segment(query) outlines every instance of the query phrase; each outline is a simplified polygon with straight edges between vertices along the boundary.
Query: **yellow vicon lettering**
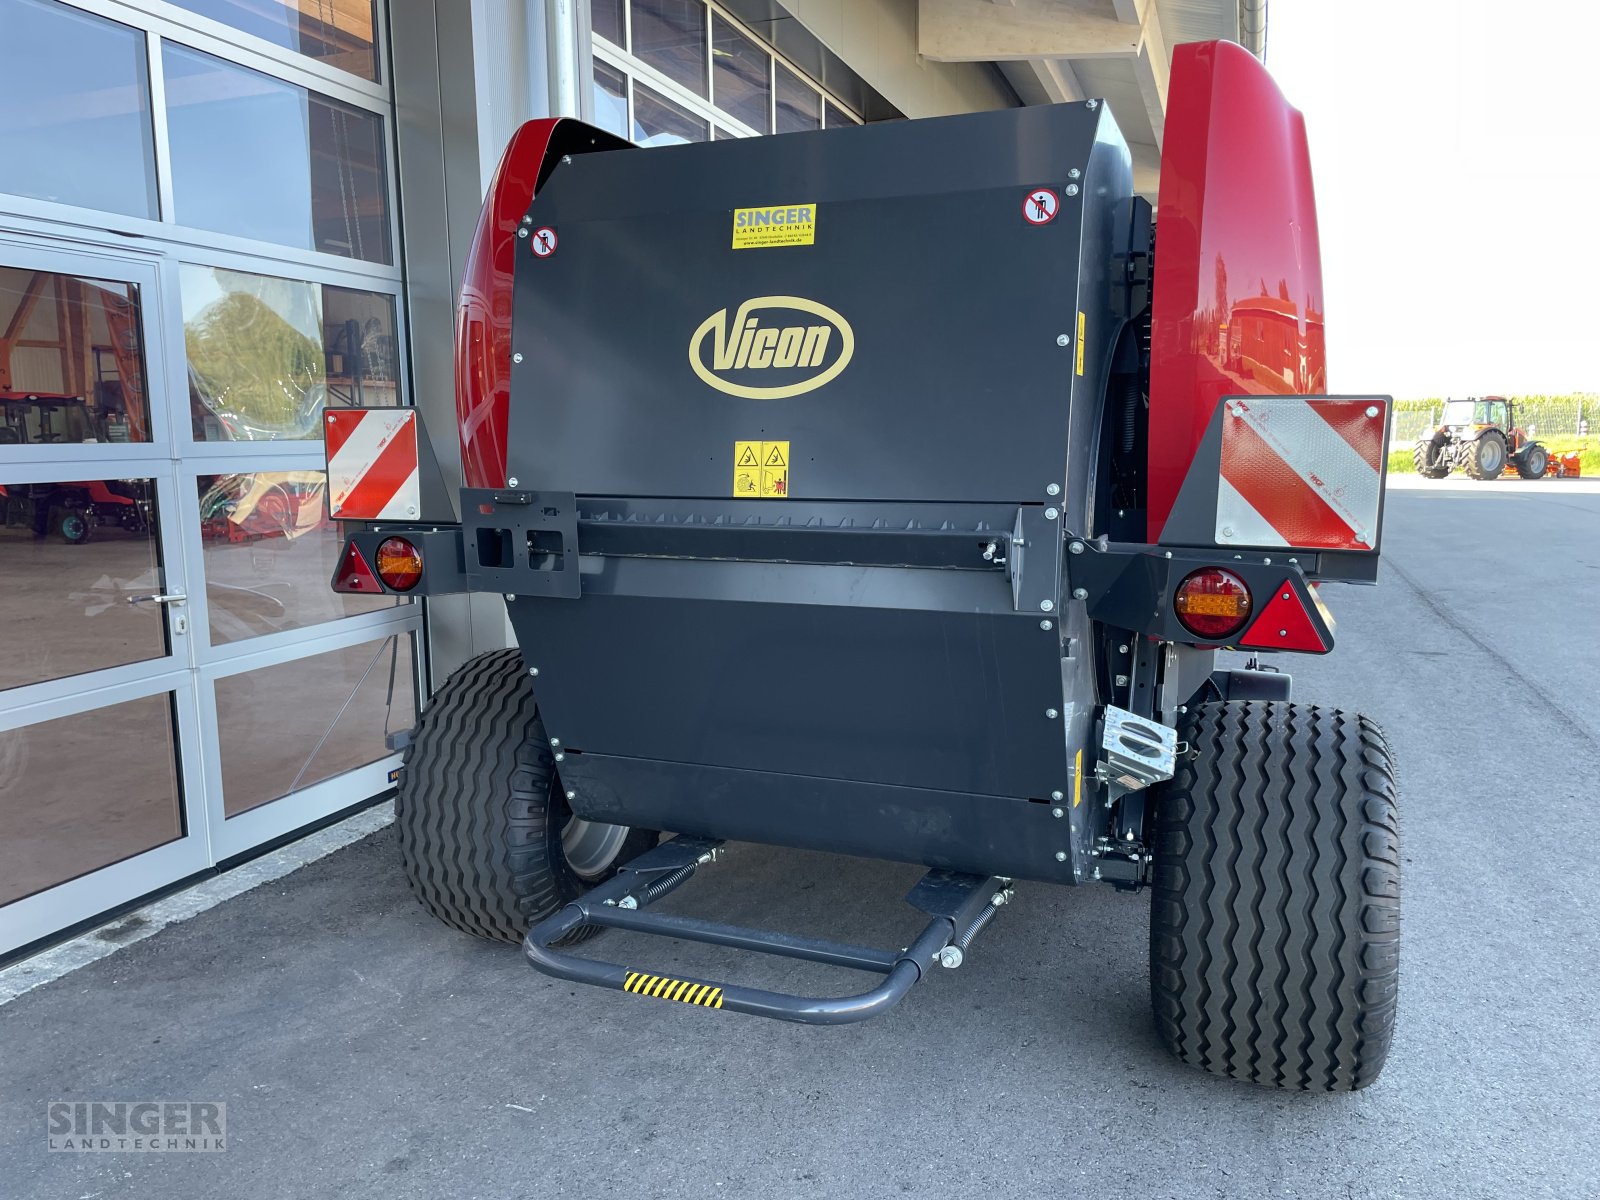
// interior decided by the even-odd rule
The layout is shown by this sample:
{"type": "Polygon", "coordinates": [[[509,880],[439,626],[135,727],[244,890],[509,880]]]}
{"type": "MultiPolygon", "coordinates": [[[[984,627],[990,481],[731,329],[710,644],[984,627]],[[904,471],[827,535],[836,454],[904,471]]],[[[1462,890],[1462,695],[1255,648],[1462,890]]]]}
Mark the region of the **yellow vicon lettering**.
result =
{"type": "Polygon", "coordinates": [[[753,399],[777,399],[800,395],[821,387],[841,374],[853,356],[854,342],[852,327],[838,312],[818,302],[796,296],[764,296],[743,301],[730,321],[726,307],[706,318],[692,336],[689,347],[689,363],[698,377],[710,386],[728,394],[753,399]],[[772,369],[816,371],[805,379],[752,387],[723,377],[726,372],[772,369]],[[762,324],[764,310],[783,310],[815,316],[821,322],[803,325],[762,324]],[[832,365],[823,366],[837,331],[839,352],[832,365]]]}

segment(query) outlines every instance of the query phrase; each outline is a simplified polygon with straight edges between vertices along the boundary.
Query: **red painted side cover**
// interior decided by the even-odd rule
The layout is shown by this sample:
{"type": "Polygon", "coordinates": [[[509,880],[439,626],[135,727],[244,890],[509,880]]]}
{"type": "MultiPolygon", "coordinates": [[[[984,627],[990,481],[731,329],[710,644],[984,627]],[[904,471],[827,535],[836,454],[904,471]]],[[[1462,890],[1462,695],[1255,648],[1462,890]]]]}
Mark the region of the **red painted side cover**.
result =
{"type": "Polygon", "coordinates": [[[1181,45],[1174,51],[1160,175],[1152,316],[1148,537],[1158,542],[1191,461],[1219,400],[1227,394],[1319,394],[1327,393],[1320,252],[1311,171],[1303,117],[1288,105],[1261,63],[1235,43],[1211,42],[1181,45]]]}
{"type": "Polygon", "coordinates": [[[505,486],[507,429],[509,405],[513,280],[518,227],[530,204],[558,118],[525,122],[510,140],[486,195],[465,268],[457,312],[455,389],[464,482],[467,487],[494,488],[505,486]]]}

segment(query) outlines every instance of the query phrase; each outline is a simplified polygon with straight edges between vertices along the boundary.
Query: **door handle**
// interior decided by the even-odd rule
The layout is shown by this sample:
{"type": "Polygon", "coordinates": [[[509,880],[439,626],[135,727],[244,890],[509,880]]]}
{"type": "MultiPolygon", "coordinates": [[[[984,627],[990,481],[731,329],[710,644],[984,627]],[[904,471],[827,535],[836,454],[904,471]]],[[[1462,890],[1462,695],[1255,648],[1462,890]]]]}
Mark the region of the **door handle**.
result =
{"type": "Polygon", "coordinates": [[[127,601],[130,605],[145,602],[151,602],[163,604],[181,604],[187,601],[187,595],[179,593],[169,594],[157,594],[152,594],[128,597],[127,601]]]}

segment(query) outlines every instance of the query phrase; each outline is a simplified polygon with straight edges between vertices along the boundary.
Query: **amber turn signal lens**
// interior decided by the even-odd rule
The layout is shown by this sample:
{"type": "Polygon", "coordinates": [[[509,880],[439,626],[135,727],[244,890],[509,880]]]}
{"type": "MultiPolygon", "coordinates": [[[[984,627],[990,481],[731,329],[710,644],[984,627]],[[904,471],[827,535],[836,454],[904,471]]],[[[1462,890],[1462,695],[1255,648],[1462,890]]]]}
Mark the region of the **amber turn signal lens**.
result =
{"type": "Polygon", "coordinates": [[[402,537],[390,537],[378,545],[376,557],[376,572],[385,585],[396,591],[408,591],[419,582],[423,567],[421,554],[411,542],[402,537]]]}
{"type": "Polygon", "coordinates": [[[1192,573],[1183,579],[1175,594],[1174,607],[1180,623],[1191,633],[1209,640],[1221,640],[1241,630],[1250,614],[1252,605],[1250,592],[1242,580],[1228,571],[1217,568],[1207,568],[1192,573]]]}

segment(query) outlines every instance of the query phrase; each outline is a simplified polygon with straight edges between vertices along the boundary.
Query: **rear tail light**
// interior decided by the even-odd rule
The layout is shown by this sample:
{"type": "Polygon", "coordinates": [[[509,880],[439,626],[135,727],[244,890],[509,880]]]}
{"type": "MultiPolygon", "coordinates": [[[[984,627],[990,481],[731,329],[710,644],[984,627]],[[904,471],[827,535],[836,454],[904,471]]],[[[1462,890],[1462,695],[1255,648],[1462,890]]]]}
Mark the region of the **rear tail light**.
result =
{"type": "Polygon", "coordinates": [[[1189,632],[1209,640],[1226,639],[1242,629],[1251,613],[1252,601],[1249,589],[1239,577],[1219,568],[1207,568],[1188,574],[1180,584],[1175,594],[1174,608],[1179,621],[1189,632]]]}
{"type": "Polygon", "coordinates": [[[386,586],[396,591],[407,591],[416,586],[422,576],[423,564],[421,554],[411,542],[402,537],[390,537],[379,544],[376,555],[376,570],[378,576],[386,586]]]}

